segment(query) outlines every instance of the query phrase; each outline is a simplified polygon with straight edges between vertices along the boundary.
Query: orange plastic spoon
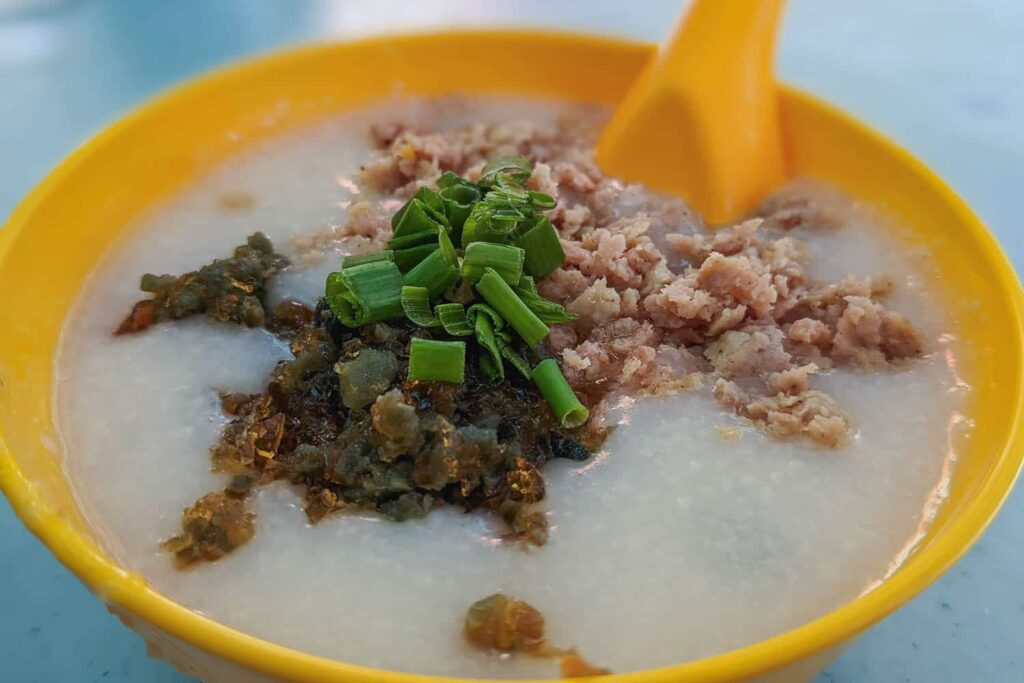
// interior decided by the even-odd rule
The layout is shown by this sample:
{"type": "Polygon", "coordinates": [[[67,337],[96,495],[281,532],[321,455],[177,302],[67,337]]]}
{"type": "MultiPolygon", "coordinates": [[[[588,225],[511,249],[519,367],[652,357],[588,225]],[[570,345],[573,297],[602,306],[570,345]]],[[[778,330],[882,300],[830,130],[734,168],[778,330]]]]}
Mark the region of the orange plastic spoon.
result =
{"type": "Polygon", "coordinates": [[[754,207],[759,200],[784,180],[784,167],[773,71],[774,42],[784,0],[694,0],[669,43],[652,59],[603,130],[597,149],[597,161],[605,172],[683,197],[713,225],[734,220],[754,207]]]}

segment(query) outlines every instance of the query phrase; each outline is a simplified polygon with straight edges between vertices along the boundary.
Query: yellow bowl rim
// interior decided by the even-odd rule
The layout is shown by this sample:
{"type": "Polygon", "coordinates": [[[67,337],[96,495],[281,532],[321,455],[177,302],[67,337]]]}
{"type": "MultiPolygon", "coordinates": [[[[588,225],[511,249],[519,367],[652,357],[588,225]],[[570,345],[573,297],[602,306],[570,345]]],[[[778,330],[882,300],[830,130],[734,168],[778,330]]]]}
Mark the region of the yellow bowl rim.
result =
{"type": "MultiPolygon", "coordinates": [[[[309,654],[257,638],[203,616],[149,588],[140,577],[119,567],[45,505],[8,450],[0,432],[0,486],[25,526],[35,535],[102,600],[122,608],[183,641],[220,658],[258,672],[290,680],[325,681],[372,681],[382,683],[479,683],[485,680],[403,673],[361,666],[309,654]]],[[[1024,460],[1024,431],[1020,430],[1024,396],[1018,394],[1015,407],[1016,420],[995,465],[971,499],[936,540],[912,556],[899,571],[873,590],[802,626],[740,648],[680,664],[601,677],[609,683],[667,683],[680,680],[725,681],[766,673],[812,656],[855,636],[917,595],[961,558],[992,520],[1010,492],[1024,460]]],[[[232,62],[171,87],[96,134],[61,161],[13,210],[0,233],[0,267],[16,236],[30,224],[35,208],[55,191],[78,164],[137,119],[243,73],[342,43],[370,47],[412,39],[440,39],[471,34],[501,38],[535,38],[572,44],[632,50],[654,50],[654,46],[645,42],[603,35],[543,29],[462,28],[449,30],[390,33],[343,41],[318,41],[232,62]]],[[[964,201],[924,164],[900,146],[840,109],[781,82],[779,95],[817,109],[883,147],[944,197],[958,220],[987,254],[994,280],[1011,289],[1013,324],[1024,339],[1024,298],[1015,271],[995,239],[964,201]]]]}

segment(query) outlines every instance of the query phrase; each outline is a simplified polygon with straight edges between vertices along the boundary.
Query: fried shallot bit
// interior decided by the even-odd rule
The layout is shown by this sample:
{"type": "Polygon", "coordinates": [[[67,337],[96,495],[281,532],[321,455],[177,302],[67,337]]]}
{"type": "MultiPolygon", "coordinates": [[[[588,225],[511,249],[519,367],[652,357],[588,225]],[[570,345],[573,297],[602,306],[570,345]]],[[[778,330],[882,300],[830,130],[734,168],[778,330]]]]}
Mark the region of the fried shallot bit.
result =
{"type": "Polygon", "coordinates": [[[177,320],[201,313],[214,320],[233,323],[249,327],[258,327],[266,324],[269,316],[264,301],[268,279],[289,263],[287,258],[274,252],[273,245],[263,233],[257,232],[249,237],[246,244],[236,248],[232,257],[216,260],[196,271],[192,271],[179,276],[146,274],[141,278],[140,289],[153,294],[152,298],[137,302],[129,314],[115,331],[117,335],[138,332],[156,323],[167,320],[177,320]]]}
{"type": "Polygon", "coordinates": [[[183,532],[163,542],[162,548],[175,554],[175,560],[179,568],[185,568],[199,561],[215,561],[249,541],[254,534],[255,514],[247,510],[244,497],[251,483],[236,477],[225,491],[207,494],[183,511],[181,521],[183,532]]]}
{"type": "Polygon", "coordinates": [[[610,670],[592,665],[580,656],[574,648],[565,649],[554,647],[546,641],[544,615],[529,603],[501,593],[497,593],[480,600],[471,605],[464,618],[463,631],[464,638],[473,646],[481,650],[503,654],[522,653],[536,657],[559,657],[562,678],[608,675],[610,670]]]}

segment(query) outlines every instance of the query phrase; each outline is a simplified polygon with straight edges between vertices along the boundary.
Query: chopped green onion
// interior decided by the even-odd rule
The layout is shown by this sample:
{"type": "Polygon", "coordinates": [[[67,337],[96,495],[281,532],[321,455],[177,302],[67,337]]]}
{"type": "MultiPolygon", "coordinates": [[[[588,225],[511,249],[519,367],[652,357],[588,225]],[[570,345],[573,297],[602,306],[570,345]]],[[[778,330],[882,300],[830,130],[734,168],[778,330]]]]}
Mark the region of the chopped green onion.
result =
{"type": "Polygon", "coordinates": [[[439,250],[440,250],[446,263],[452,267],[458,269],[459,265],[458,256],[453,244],[449,236],[446,232],[442,231],[438,235],[439,250]]]}
{"type": "Polygon", "coordinates": [[[521,184],[510,180],[509,176],[501,175],[498,179],[497,184],[489,189],[485,195],[485,199],[496,205],[515,209],[526,215],[533,215],[533,206],[530,196],[530,190],[521,184]]]}
{"type": "Polygon", "coordinates": [[[433,251],[404,275],[404,284],[410,286],[425,287],[428,291],[431,299],[439,296],[455,283],[459,276],[458,270],[447,263],[440,249],[433,251]]]}
{"type": "Polygon", "coordinates": [[[521,184],[528,179],[532,171],[532,165],[528,158],[520,155],[514,155],[496,158],[487,163],[482,170],[479,184],[486,187],[495,184],[500,175],[507,176],[521,184]]]}
{"type": "Polygon", "coordinates": [[[414,200],[410,199],[392,215],[391,222],[392,230],[394,231],[404,218],[412,206],[414,200]]]}
{"type": "Polygon", "coordinates": [[[442,231],[438,233],[439,248],[428,255],[404,275],[404,285],[425,287],[428,291],[431,299],[438,297],[452,286],[457,280],[459,276],[458,267],[458,257],[446,233],[442,231]]]}
{"type": "Polygon", "coordinates": [[[437,244],[437,232],[424,231],[390,239],[387,244],[388,248],[394,250],[398,250],[405,249],[424,244],[437,244]]]}
{"type": "Polygon", "coordinates": [[[485,380],[494,383],[501,381],[505,378],[503,364],[497,363],[492,355],[487,354],[478,356],[479,365],[485,380]]]}
{"type": "Polygon", "coordinates": [[[507,245],[484,242],[473,242],[466,247],[463,260],[461,273],[464,278],[475,281],[482,276],[485,268],[489,267],[494,269],[505,281],[514,286],[518,284],[522,274],[525,255],[525,251],[520,248],[507,245]]]}
{"type": "Polygon", "coordinates": [[[375,252],[360,254],[345,255],[342,260],[342,268],[348,268],[367,263],[382,261],[394,261],[394,253],[390,250],[375,252]]]}
{"type": "Polygon", "coordinates": [[[563,306],[555,302],[542,297],[537,290],[533,277],[524,274],[515,290],[517,294],[530,310],[534,312],[541,321],[547,324],[554,324],[571,322],[578,319],[577,315],[567,312],[563,306]]]}
{"type": "Polygon", "coordinates": [[[439,248],[438,242],[431,242],[394,251],[394,261],[401,272],[406,273],[419,263],[431,253],[439,248]]]}
{"type": "Polygon", "coordinates": [[[530,379],[531,375],[531,370],[530,366],[523,357],[516,352],[510,345],[499,343],[500,352],[503,358],[507,361],[526,379],[530,379]]]}
{"type": "Polygon", "coordinates": [[[554,359],[549,358],[540,362],[533,370],[531,374],[533,380],[550,406],[556,417],[564,427],[572,428],[577,427],[585,423],[589,417],[589,411],[579,400],[564,377],[557,363],[554,359]]]}
{"type": "Polygon", "coordinates": [[[473,326],[468,320],[465,310],[462,304],[456,303],[446,303],[435,306],[434,314],[439,320],[441,325],[447,334],[454,336],[468,336],[473,334],[473,326]]]}
{"type": "Polygon", "coordinates": [[[497,208],[485,199],[474,205],[463,226],[461,237],[461,243],[464,247],[473,242],[481,241],[485,242],[504,243],[508,241],[521,221],[525,219],[524,215],[512,208],[497,208]]]}
{"type": "Polygon", "coordinates": [[[467,310],[466,315],[471,322],[475,321],[476,317],[482,314],[488,317],[494,330],[502,330],[505,325],[505,321],[498,313],[495,309],[488,305],[480,303],[470,305],[467,310]]]}
{"type": "Polygon", "coordinates": [[[533,348],[549,334],[549,329],[526,305],[504,280],[492,268],[486,268],[484,274],[476,284],[476,289],[483,297],[526,343],[527,347],[533,348]]]}
{"type": "Polygon", "coordinates": [[[480,354],[480,365],[485,377],[491,381],[503,380],[505,377],[503,361],[490,317],[486,315],[477,315],[474,322],[474,333],[479,345],[489,353],[489,355],[480,354]]]}
{"type": "Polygon", "coordinates": [[[491,214],[479,237],[479,241],[491,241],[506,240],[514,234],[519,224],[528,217],[516,207],[502,207],[494,210],[491,214]]]}
{"type": "Polygon", "coordinates": [[[487,201],[497,206],[503,206],[516,209],[521,212],[532,210],[532,204],[529,191],[519,183],[514,182],[507,175],[499,175],[497,179],[497,185],[489,190],[486,196],[487,201]]]}
{"type": "Polygon", "coordinates": [[[535,279],[529,275],[523,275],[519,283],[515,288],[521,297],[525,294],[541,297],[537,288],[535,279]]]}
{"type": "Polygon", "coordinates": [[[419,188],[414,197],[420,200],[431,210],[435,213],[443,215],[444,211],[443,205],[437,193],[429,187],[424,186],[419,188]]]}
{"type": "Polygon", "coordinates": [[[525,379],[531,379],[531,368],[529,364],[511,345],[511,335],[506,331],[496,332],[496,339],[500,354],[504,360],[508,361],[525,379]]]}
{"type": "Polygon", "coordinates": [[[413,338],[411,342],[408,369],[408,378],[413,381],[443,381],[457,384],[462,382],[464,378],[465,352],[465,343],[458,341],[440,341],[417,338],[413,338]]]}
{"type": "Polygon", "coordinates": [[[395,264],[389,261],[373,261],[328,274],[326,285],[326,297],[329,307],[338,319],[348,327],[356,327],[402,315],[401,297],[402,275],[395,264]]]}
{"type": "Polygon", "coordinates": [[[392,230],[395,238],[413,234],[441,229],[447,230],[447,220],[444,215],[444,206],[437,194],[428,188],[422,187],[392,218],[392,230]]]}
{"type": "Polygon", "coordinates": [[[525,250],[526,254],[524,268],[527,273],[537,279],[541,279],[560,267],[566,258],[556,231],[547,216],[537,216],[522,234],[512,240],[513,244],[525,250]]]}
{"type": "Polygon", "coordinates": [[[480,355],[478,358],[478,363],[485,380],[492,383],[496,383],[504,379],[504,370],[503,365],[496,363],[492,355],[480,355]]]}
{"type": "Polygon", "coordinates": [[[418,199],[413,198],[395,215],[393,222],[393,237],[400,237],[423,232],[429,232],[437,229],[439,224],[426,205],[418,199]]]}
{"type": "Polygon", "coordinates": [[[532,202],[535,208],[546,210],[553,209],[557,203],[555,199],[549,195],[542,193],[533,191],[529,191],[529,198],[532,202]]]}
{"type": "Polygon", "coordinates": [[[453,229],[453,239],[457,239],[460,231],[474,204],[480,201],[482,195],[479,189],[473,185],[466,183],[462,183],[443,188],[439,191],[438,195],[444,205],[445,213],[453,229]]]}
{"type": "Polygon", "coordinates": [[[411,286],[403,286],[401,292],[401,305],[406,317],[415,324],[421,327],[435,327],[441,324],[436,315],[431,309],[429,292],[425,287],[411,286]]]}
{"type": "Polygon", "coordinates": [[[445,171],[437,181],[437,186],[442,189],[462,184],[469,184],[469,182],[458,175],[451,171],[445,171]]]}
{"type": "Polygon", "coordinates": [[[436,193],[429,188],[424,186],[419,189],[408,202],[399,209],[392,217],[392,229],[396,228],[402,221],[406,213],[412,206],[415,201],[427,208],[428,212],[439,214],[443,213],[443,207],[436,193]]]}

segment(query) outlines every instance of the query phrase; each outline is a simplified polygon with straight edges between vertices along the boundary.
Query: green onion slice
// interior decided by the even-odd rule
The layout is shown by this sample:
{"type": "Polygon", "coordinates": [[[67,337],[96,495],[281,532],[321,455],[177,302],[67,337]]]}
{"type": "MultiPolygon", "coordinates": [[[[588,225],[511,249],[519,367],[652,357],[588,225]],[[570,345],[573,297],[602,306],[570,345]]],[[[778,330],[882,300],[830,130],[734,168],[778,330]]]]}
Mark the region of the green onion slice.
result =
{"type": "Polygon", "coordinates": [[[388,248],[394,250],[398,250],[405,249],[425,244],[436,244],[438,232],[423,231],[421,232],[390,239],[387,244],[388,248]]]}
{"type": "Polygon", "coordinates": [[[445,303],[436,305],[434,312],[445,331],[452,336],[466,336],[473,334],[476,318],[481,317],[487,317],[492,329],[501,330],[506,323],[495,310],[486,304],[473,304],[467,311],[461,303],[445,303]]]}
{"type": "Polygon", "coordinates": [[[425,186],[418,189],[414,197],[421,200],[426,206],[436,214],[443,214],[444,210],[443,205],[437,193],[430,188],[425,186]]]}
{"type": "Polygon", "coordinates": [[[557,363],[554,359],[549,358],[540,362],[533,370],[531,374],[533,380],[550,406],[556,417],[564,427],[570,428],[577,427],[585,423],[589,417],[589,411],[579,400],[566,380],[557,363]]]}
{"type": "Polygon", "coordinates": [[[505,281],[514,286],[518,284],[522,275],[525,253],[523,249],[507,245],[484,242],[473,242],[466,247],[462,264],[462,277],[474,281],[478,280],[483,274],[485,268],[493,268],[505,281]]]}
{"type": "Polygon", "coordinates": [[[562,266],[565,256],[558,235],[550,221],[546,216],[538,216],[528,223],[524,232],[513,239],[511,243],[525,250],[525,259],[524,268],[527,273],[538,280],[544,278],[553,271],[562,266]]]}
{"type": "Polygon", "coordinates": [[[531,368],[529,364],[513,347],[511,343],[512,339],[510,334],[506,331],[502,331],[495,334],[496,339],[500,354],[504,360],[508,362],[526,379],[531,379],[531,368]]]}
{"type": "Polygon", "coordinates": [[[404,275],[404,284],[410,286],[426,287],[431,299],[439,296],[455,283],[459,275],[458,270],[447,263],[440,249],[433,251],[404,275]]]}
{"type": "Polygon", "coordinates": [[[379,261],[394,261],[394,253],[389,249],[384,251],[372,252],[368,253],[347,255],[343,256],[342,263],[342,268],[348,268],[360,265],[365,263],[369,263],[379,261]]]}
{"type": "Polygon", "coordinates": [[[444,206],[441,200],[433,190],[423,187],[392,217],[392,223],[393,237],[397,238],[418,233],[448,229],[448,223],[444,213],[444,206]]]}
{"type": "Polygon", "coordinates": [[[438,195],[443,204],[446,215],[453,229],[453,238],[457,237],[456,232],[460,231],[474,204],[480,201],[482,194],[476,186],[466,183],[460,183],[441,189],[438,195]]]}
{"type": "Polygon", "coordinates": [[[468,336],[473,334],[473,326],[468,319],[463,305],[458,303],[446,303],[435,306],[434,314],[438,319],[445,332],[453,336],[468,336]]]}
{"type": "Polygon", "coordinates": [[[482,170],[479,184],[485,187],[495,184],[500,175],[504,175],[521,184],[528,179],[532,171],[532,165],[527,157],[519,155],[501,157],[489,161],[482,170]]]}
{"type": "Polygon", "coordinates": [[[445,171],[437,181],[437,186],[442,189],[462,184],[472,184],[468,181],[451,171],[445,171]]]}
{"type": "Polygon", "coordinates": [[[404,275],[404,285],[424,287],[428,290],[430,299],[438,297],[451,287],[457,280],[459,276],[458,265],[458,257],[448,236],[443,230],[437,233],[439,248],[428,255],[404,275]]]}
{"type": "Polygon", "coordinates": [[[431,242],[393,251],[394,261],[401,272],[406,273],[419,263],[431,253],[439,248],[438,242],[431,242]]]}
{"type": "Polygon", "coordinates": [[[502,330],[505,325],[505,320],[490,306],[480,303],[470,305],[467,310],[466,315],[468,320],[473,321],[480,315],[486,315],[489,319],[492,326],[495,330],[502,330]]]}
{"type": "Polygon", "coordinates": [[[529,198],[532,202],[534,207],[543,210],[549,210],[555,208],[557,203],[555,199],[549,195],[542,193],[533,191],[529,191],[529,198]]]}
{"type": "Polygon", "coordinates": [[[463,226],[461,237],[461,243],[463,247],[478,241],[500,243],[506,243],[514,233],[519,223],[527,218],[521,212],[509,207],[497,207],[486,199],[474,205],[463,226]]]}
{"type": "Polygon", "coordinates": [[[446,232],[443,231],[438,233],[438,237],[439,249],[443,256],[446,263],[450,266],[457,269],[459,265],[457,253],[449,236],[446,232]]]}
{"type": "Polygon", "coordinates": [[[535,315],[504,280],[492,268],[486,268],[484,274],[476,284],[476,289],[483,297],[526,343],[527,347],[532,348],[539,344],[549,332],[548,326],[535,315]]]}
{"type": "Polygon", "coordinates": [[[524,303],[542,322],[549,324],[568,323],[578,319],[577,315],[567,312],[564,306],[541,296],[537,290],[534,278],[528,275],[523,275],[515,289],[516,293],[524,303]]]}
{"type": "Polygon", "coordinates": [[[413,286],[403,286],[401,292],[401,305],[406,317],[415,324],[421,327],[436,327],[440,325],[439,319],[431,309],[429,292],[425,287],[413,286]]]}
{"type": "Polygon", "coordinates": [[[486,315],[477,315],[474,322],[474,331],[477,341],[481,347],[487,351],[489,355],[481,354],[480,359],[481,369],[488,380],[494,382],[505,378],[503,361],[490,317],[486,315]]]}
{"type": "Polygon", "coordinates": [[[374,261],[350,267],[329,274],[326,283],[326,299],[331,310],[342,323],[349,327],[356,327],[402,315],[401,297],[402,275],[392,261],[374,261]]]}
{"type": "Polygon", "coordinates": [[[407,203],[393,218],[393,234],[396,238],[423,232],[430,232],[438,229],[440,224],[433,212],[421,200],[414,198],[407,203]]]}
{"type": "Polygon", "coordinates": [[[459,384],[464,380],[465,352],[465,343],[460,341],[440,341],[417,338],[413,338],[411,342],[408,369],[408,378],[413,381],[441,381],[459,384]]]}
{"type": "Polygon", "coordinates": [[[532,210],[530,191],[521,185],[510,180],[509,176],[499,175],[497,179],[497,184],[486,194],[486,200],[496,206],[502,206],[515,209],[521,212],[528,212],[532,210]]]}

